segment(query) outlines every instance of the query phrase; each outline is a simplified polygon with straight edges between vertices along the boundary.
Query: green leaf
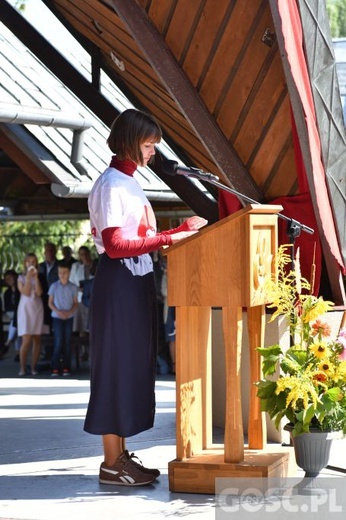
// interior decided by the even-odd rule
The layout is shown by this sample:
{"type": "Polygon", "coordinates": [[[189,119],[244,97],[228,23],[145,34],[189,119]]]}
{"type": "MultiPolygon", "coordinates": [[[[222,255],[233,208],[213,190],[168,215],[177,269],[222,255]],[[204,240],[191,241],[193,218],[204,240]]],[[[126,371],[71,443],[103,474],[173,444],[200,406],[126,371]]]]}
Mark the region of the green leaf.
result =
{"type": "Polygon", "coordinates": [[[286,416],[286,414],[285,410],[280,410],[282,411],[278,412],[275,418],[274,424],[277,430],[279,430],[280,426],[280,423],[282,419],[286,416]]]}
{"type": "Polygon", "coordinates": [[[300,365],[293,360],[289,358],[285,358],[284,360],[283,358],[280,364],[280,367],[285,374],[295,375],[295,374],[299,373],[301,368],[300,365]]]}
{"type": "Polygon", "coordinates": [[[265,347],[264,348],[258,347],[257,349],[264,358],[266,358],[270,356],[278,356],[283,353],[282,352],[280,345],[276,344],[271,346],[265,347]]]}
{"type": "Polygon", "coordinates": [[[343,393],[340,388],[336,387],[334,387],[329,389],[328,389],[326,393],[323,395],[321,399],[323,403],[327,404],[329,400],[334,403],[338,401],[342,398],[343,394],[343,393]]]}
{"type": "Polygon", "coordinates": [[[301,420],[303,424],[304,430],[307,426],[308,429],[310,427],[312,418],[314,417],[316,409],[315,408],[312,404],[305,410],[302,410],[301,415],[301,420]]]}
{"type": "Polygon", "coordinates": [[[302,422],[298,422],[296,423],[295,423],[292,433],[293,437],[297,436],[303,433],[309,433],[309,425],[307,424],[304,425],[302,422]]]}
{"type": "Polygon", "coordinates": [[[267,347],[261,348],[262,347],[257,348],[263,358],[262,363],[263,376],[272,375],[276,372],[277,366],[280,356],[282,353],[280,346],[278,344],[267,347]]]}
{"type": "Polygon", "coordinates": [[[293,360],[301,366],[304,366],[307,360],[307,351],[292,347],[288,349],[286,353],[286,357],[293,360]]]}
{"type": "Polygon", "coordinates": [[[276,357],[272,359],[270,358],[267,359],[262,362],[262,371],[264,376],[272,375],[276,372],[278,360],[278,358],[276,357]]]}
{"type": "Polygon", "coordinates": [[[257,385],[258,389],[257,392],[257,396],[261,399],[266,399],[270,397],[274,394],[275,394],[276,387],[276,383],[277,382],[264,380],[265,381],[260,381],[257,385]]]}

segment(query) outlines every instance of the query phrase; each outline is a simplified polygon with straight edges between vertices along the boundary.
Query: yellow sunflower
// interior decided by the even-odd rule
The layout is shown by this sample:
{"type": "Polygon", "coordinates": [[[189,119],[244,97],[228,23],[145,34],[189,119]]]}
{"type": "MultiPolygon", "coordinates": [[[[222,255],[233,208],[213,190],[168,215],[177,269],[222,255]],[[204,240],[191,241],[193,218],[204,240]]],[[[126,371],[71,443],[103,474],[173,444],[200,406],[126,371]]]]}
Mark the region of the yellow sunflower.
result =
{"type": "Polygon", "coordinates": [[[309,348],[316,358],[321,359],[321,360],[329,357],[330,355],[330,351],[326,343],[322,342],[317,342],[319,343],[312,344],[309,348]]]}
{"type": "Polygon", "coordinates": [[[332,377],[334,373],[333,367],[331,363],[326,359],[325,359],[321,361],[319,365],[319,370],[325,373],[328,377],[332,377]]]}
{"type": "Polygon", "coordinates": [[[346,361],[341,361],[336,370],[336,374],[335,375],[338,381],[341,381],[346,382],[346,361]]]}

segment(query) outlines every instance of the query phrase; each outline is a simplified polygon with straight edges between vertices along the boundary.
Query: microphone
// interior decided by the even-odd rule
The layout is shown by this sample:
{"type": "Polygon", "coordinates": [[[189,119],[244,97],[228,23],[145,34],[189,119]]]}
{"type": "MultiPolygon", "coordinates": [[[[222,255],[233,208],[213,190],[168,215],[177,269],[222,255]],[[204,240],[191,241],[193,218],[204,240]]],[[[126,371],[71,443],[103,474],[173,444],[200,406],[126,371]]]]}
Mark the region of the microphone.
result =
{"type": "Polygon", "coordinates": [[[188,177],[195,178],[201,180],[212,181],[210,180],[218,181],[219,177],[211,173],[207,173],[197,168],[180,166],[176,161],[172,160],[166,160],[162,162],[162,168],[165,174],[173,176],[176,175],[180,175],[188,177]]]}

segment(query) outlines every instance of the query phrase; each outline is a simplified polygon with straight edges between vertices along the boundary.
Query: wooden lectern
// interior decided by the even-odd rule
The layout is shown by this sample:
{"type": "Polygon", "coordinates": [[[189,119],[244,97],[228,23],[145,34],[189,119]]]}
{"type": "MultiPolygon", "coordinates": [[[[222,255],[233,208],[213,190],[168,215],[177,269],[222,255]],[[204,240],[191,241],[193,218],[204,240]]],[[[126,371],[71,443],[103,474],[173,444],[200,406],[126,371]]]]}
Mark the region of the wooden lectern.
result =
{"type": "Polygon", "coordinates": [[[255,386],[251,383],[248,434],[248,449],[244,449],[244,436],[242,423],[240,367],[242,343],[242,309],[247,307],[250,354],[250,379],[252,383],[261,378],[260,357],[256,349],[264,344],[265,304],[264,281],[274,270],[273,257],[277,250],[277,215],[282,206],[262,205],[250,205],[179,243],[166,249],[168,265],[168,305],[176,307],[176,458],[169,463],[169,483],[171,492],[215,493],[215,477],[250,477],[283,476],[287,471],[288,454],[277,447],[274,452],[267,449],[265,424],[255,386]],[[213,445],[212,436],[211,325],[211,307],[221,307],[225,349],[226,399],[224,445],[213,445]]]}

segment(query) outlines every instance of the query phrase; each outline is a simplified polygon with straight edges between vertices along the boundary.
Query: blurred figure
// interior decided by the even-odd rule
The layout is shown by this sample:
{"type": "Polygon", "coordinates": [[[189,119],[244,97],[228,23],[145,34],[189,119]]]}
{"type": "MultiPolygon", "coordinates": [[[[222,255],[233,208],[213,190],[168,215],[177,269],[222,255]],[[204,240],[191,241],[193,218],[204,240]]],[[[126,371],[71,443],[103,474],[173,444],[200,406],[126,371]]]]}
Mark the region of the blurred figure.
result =
{"type": "Polygon", "coordinates": [[[39,273],[43,275],[45,279],[45,283],[47,288],[48,293],[48,289],[52,283],[58,280],[58,264],[59,262],[56,256],[57,252],[56,244],[49,242],[45,244],[44,253],[45,260],[39,264],[39,273]]]}
{"type": "Polygon", "coordinates": [[[169,355],[167,351],[167,345],[165,337],[164,310],[165,299],[162,293],[162,280],[164,275],[166,262],[160,250],[151,253],[155,278],[157,301],[158,336],[157,365],[157,374],[162,375],[167,375],[170,371],[169,355]]]}
{"type": "Polygon", "coordinates": [[[44,253],[45,260],[39,264],[38,269],[41,276],[42,287],[43,291],[42,297],[44,308],[44,324],[50,328],[46,332],[51,332],[52,323],[50,310],[48,306],[48,290],[52,283],[58,280],[58,264],[59,262],[56,256],[57,250],[56,246],[53,242],[49,242],[45,244],[44,253]]]}
{"type": "Polygon", "coordinates": [[[1,354],[2,355],[6,354],[13,343],[18,357],[19,357],[19,353],[21,340],[18,336],[17,329],[17,311],[20,297],[20,293],[17,286],[18,273],[14,269],[9,269],[4,274],[4,281],[7,286],[3,296],[4,298],[4,311],[10,321],[9,325],[8,336],[1,354]]]}
{"type": "Polygon", "coordinates": [[[74,317],[73,331],[78,333],[81,341],[82,353],[82,360],[88,360],[88,341],[89,319],[89,307],[83,303],[83,291],[85,283],[86,283],[93,278],[95,273],[94,271],[95,267],[90,250],[87,246],[81,246],[78,251],[79,261],[73,264],[71,268],[70,281],[79,288],[78,299],[79,305],[74,317]]]}
{"type": "Polygon", "coordinates": [[[167,267],[166,265],[161,284],[161,289],[164,299],[163,316],[165,335],[165,339],[169,349],[170,365],[171,369],[171,373],[175,375],[175,361],[176,339],[175,316],[175,307],[168,306],[167,299],[168,295],[167,284],[167,267]]]}
{"type": "MultiPolygon", "coordinates": [[[[4,343],[4,339],[3,320],[3,313],[2,302],[2,298],[0,298],[0,360],[2,356],[2,352],[4,348],[3,343],[4,343]]],[[[0,287],[1,289],[1,285],[2,281],[0,281],[0,287]]]]}
{"type": "Polygon", "coordinates": [[[54,282],[58,280],[58,267],[59,261],[57,258],[57,249],[55,244],[51,242],[46,242],[44,249],[44,261],[40,263],[38,268],[42,285],[42,298],[44,310],[44,327],[42,333],[49,336],[46,339],[44,347],[45,354],[44,355],[45,360],[50,361],[52,353],[52,323],[51,312],[48,305],[48,292],[49,288],[54,282]]]}
{"type": "Polygon", "coordinates": [[[62,249],[62,257],[63,255],[62,261],[64,264],[68,264],[71,269],[73,263],[77,262],[77,259],[73,257],[73,251],[71,247],[69,246],[64,246],[62,249]]]}
{"type": "Polygon", "coordinates": [[[35,253],[28,253],[25,258],[23,273],[19,275],[17,281],[20,298],[18,308],[18,336],[22,337],[22,342],[20,350],[20,369],[19,376],[25,376],[27,369],[27,360],[30,349],[33,347],[31,359],[31,375],[37,375],[36,367],[40,355],[41,337],[43,327],[44,315],[42,297],[43,290],[38,271],[38,262],[35,253]]]}

